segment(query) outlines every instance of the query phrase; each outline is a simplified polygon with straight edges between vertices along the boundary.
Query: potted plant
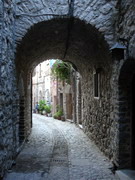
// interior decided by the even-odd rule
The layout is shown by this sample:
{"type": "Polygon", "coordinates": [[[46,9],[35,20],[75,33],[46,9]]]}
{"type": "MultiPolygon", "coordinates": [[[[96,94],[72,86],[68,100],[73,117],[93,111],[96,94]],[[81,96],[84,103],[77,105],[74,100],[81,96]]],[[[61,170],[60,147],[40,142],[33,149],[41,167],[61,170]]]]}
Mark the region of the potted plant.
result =
{"type": "Polygon", "coordinates": [[[40,100],[39,103],[39,110],[42,115],[43,115],[43,111],[45,111],[46,101],[44,100],[40,100]]]}
{"type": "Polygon", "coordinates": [[[51,105],[47,105],[46,104],[45,109],[46,114],[48,117],[51,112],[51,105]]]}
{"type": "Polygon", "coordinates": [[[53,117],[55,118],[53,119],[57,119],[61,120],[61,118],[63,115],[63,110],[61,108],[57,108],[57,112],[55,113],[53,117]]]}

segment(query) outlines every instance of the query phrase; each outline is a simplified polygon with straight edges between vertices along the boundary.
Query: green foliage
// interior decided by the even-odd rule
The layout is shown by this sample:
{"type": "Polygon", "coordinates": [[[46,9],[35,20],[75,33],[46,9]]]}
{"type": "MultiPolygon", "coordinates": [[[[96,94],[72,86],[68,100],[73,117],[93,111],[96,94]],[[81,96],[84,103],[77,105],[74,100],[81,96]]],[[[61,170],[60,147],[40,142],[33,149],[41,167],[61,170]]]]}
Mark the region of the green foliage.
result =
{"type": "Polygon", "coordinates": [[[46,113],[50,113],[51,111],[51,105],[47,105],[45,100],[40,100],[39,103],[39,110],[42,114],[44,110],[46,113]]]}
{"type": "Polygon", "coordinates": [[[39,103],[39,110],[41,113],[45,110],[46,102],[45,100],[40,100],[39,103]]]}
{"type": "Polygon", "coordinates": [[[45,108],[46,113],[51,113],[51,105],[46,105],[45,108]]]}
{"type": "Polygon", "coordinates": [[[70,77],[71,69],[72,67],[70,63],[64,62],[60,60],[56,60],[56,61],[53,65],[51,71],[52,71],[52,75],[56,78],[58,78],[58,80],[63,81],[64,81],[69,84],[70,84],[70,77]]]}
{"type": "Polygon", "coordinates": [[[56,119],[62,118],[60,117],[63,116],[63,111],[58,105],[57,108],[57,112],[55,113],[53,117],[56,119]]]}

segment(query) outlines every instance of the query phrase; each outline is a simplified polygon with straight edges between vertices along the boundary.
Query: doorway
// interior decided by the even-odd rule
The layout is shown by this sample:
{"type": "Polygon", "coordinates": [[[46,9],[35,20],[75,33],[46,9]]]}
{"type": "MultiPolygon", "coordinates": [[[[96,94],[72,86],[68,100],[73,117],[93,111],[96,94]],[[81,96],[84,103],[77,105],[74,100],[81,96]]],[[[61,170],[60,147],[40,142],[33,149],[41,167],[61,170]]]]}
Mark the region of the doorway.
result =
{"type": "Polygon", "coordinates": [[[123,66],[121,69],[120,75],[119,78],[119,161],[119,169],[135,169],[135,123],[135,63],[134,59],[128,59],[123,65],[123,66]]]}

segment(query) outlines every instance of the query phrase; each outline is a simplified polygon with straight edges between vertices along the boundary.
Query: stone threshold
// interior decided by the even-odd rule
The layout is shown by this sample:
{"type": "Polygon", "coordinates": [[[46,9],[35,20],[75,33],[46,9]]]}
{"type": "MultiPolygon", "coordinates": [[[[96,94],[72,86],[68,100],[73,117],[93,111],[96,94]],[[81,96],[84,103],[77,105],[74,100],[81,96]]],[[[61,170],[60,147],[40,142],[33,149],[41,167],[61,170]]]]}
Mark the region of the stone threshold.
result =
{"type": "MultiPolygon", "coordinates": [[[[71,119],[67,119],[65,120],[71,123],[73,123],[75,122],[71,119]]],[[[81,129],[83,129],[83,126],[80,124],[75,124],[81,129]]]]}
{"type": "Polygon", "coordinates": [[[83,127],[80,123],[79,126],[82,130],[83,128],[83,127]]]}
{"type": "Polygon", "coordinates": [[[135,170],[125,169],[123,170],[118,170],[115,172],[116,176],[119,180],[135,180],[135,170]]]}
{"type": "Polygon", "coordinates": [[[71,123],[73,123],[73,120],[71,119],[67,119],[65,120],[71,123]]]}

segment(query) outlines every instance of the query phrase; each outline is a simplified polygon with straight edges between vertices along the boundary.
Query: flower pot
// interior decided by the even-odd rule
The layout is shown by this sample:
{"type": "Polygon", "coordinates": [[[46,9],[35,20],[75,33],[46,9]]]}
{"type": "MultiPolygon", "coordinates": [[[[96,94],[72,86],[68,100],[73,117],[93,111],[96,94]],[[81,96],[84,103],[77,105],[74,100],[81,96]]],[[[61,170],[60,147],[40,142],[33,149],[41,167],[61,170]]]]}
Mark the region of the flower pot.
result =
{"type": "Polygon", "coordinates": [[[58,120],[61,120],[61,117],[57,117],[58,120]]]}
{"type": "Polygon", "coordinates": [[[61,120],[64,121],[65,121],[65,117],[63,116],[61,116],[61,120]]]}

